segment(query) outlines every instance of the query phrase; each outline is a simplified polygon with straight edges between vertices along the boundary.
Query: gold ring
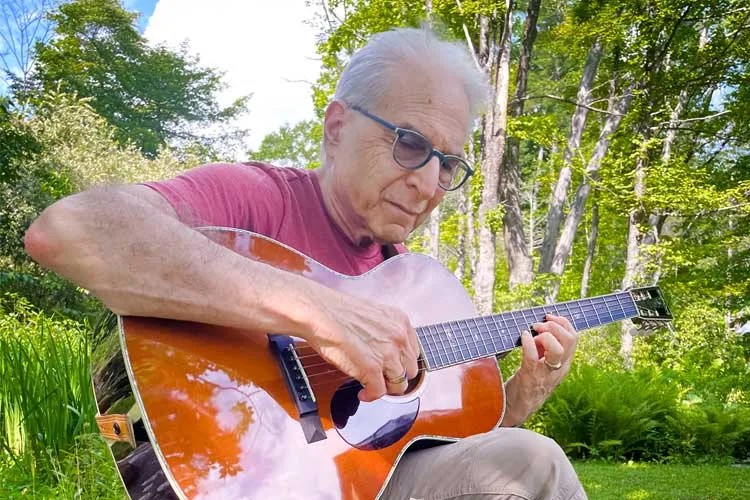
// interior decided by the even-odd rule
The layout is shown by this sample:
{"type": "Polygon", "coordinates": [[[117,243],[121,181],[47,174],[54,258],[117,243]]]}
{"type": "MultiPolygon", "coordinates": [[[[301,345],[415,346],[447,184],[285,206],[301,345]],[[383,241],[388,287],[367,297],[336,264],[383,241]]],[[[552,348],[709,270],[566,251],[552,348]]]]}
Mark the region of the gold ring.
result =
{"type": "Polygon", "coordinates": [[[551,370],[556,370],[560,369],[562,365],[562,361],[559,361],[555,364],[550,364],[546,358],[546,356],[543,360],[544,364],[551,370]]]}
{"type": "Polygon", "coordinates": [[[407,372],[405,371],[403,375],[395,379],[391,379],[386,377],[386,382],[393,385],[398,385],[403,383],[406,382],[407,378],[407,372]]]}

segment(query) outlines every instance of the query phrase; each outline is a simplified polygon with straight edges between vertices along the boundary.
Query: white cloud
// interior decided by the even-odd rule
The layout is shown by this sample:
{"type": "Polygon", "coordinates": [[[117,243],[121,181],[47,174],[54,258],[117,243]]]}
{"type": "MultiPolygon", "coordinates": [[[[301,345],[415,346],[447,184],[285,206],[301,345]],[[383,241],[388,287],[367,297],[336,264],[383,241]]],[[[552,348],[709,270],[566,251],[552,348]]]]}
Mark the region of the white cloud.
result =
{"type": "Polygon", "coordinates": [[[239,124],[250,129],[246,145],[256,148],[264,136],[286,122],[292,123],[313,117],[310,84],[299,81],[315,82],[320,65],[315,52],[315,31],[303,22],[313,17],[314,9],[305,5],[305,0],[182,0],[159,0],[144,32],[145,37],[152,43],[162,42],[174,48],[187,39],[191,52],[200,55],[201,63],[225,72],[224,81],[229,85],[219,98],[222,104],[228,104],[239,96],[252,93],[248,116],[239,124]]]}

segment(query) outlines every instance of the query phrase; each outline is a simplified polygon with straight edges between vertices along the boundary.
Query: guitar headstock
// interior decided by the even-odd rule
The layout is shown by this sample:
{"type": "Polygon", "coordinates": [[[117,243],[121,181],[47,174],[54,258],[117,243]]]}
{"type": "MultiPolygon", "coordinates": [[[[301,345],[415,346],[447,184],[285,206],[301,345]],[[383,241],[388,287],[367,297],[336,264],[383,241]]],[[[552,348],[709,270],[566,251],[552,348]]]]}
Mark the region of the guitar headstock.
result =
{"type": "Polygon", "coordinates": [[[668,307],[661,291],[657,286],[647,287],[636,288],[628,290],[637,308],[638,316],[631,320],[641,329],[651,330],[666,326],[673,317],[668,307]]]}

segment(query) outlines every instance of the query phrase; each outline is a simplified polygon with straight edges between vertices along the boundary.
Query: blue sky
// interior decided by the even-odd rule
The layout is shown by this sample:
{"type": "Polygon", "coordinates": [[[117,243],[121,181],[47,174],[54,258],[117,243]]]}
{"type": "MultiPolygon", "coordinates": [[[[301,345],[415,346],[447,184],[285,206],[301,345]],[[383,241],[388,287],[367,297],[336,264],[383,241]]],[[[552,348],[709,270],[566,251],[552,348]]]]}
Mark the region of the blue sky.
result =
{"type": "Polygon", "coordinates": [[[156,4],[158,0],[123,0],[123,6],[128,10],[140,13],[140,16],[138,20],[138,25],[141,33],[145,30],[148,20],[153,13],[156,4]]]}

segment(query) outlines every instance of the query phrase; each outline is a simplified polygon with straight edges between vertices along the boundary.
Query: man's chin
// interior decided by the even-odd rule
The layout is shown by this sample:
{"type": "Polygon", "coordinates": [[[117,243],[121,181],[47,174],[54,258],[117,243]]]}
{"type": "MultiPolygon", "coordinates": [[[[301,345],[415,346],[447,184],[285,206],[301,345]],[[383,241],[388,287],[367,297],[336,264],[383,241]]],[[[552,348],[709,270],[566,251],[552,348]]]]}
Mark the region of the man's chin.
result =
{"type": "Polygon", "coordinates": [[[382,228],[378,231],[373,233],[376,242],[382,245],[403,243],[410,233],[410,229],[399,225],[392,224],[382,228]]]}

